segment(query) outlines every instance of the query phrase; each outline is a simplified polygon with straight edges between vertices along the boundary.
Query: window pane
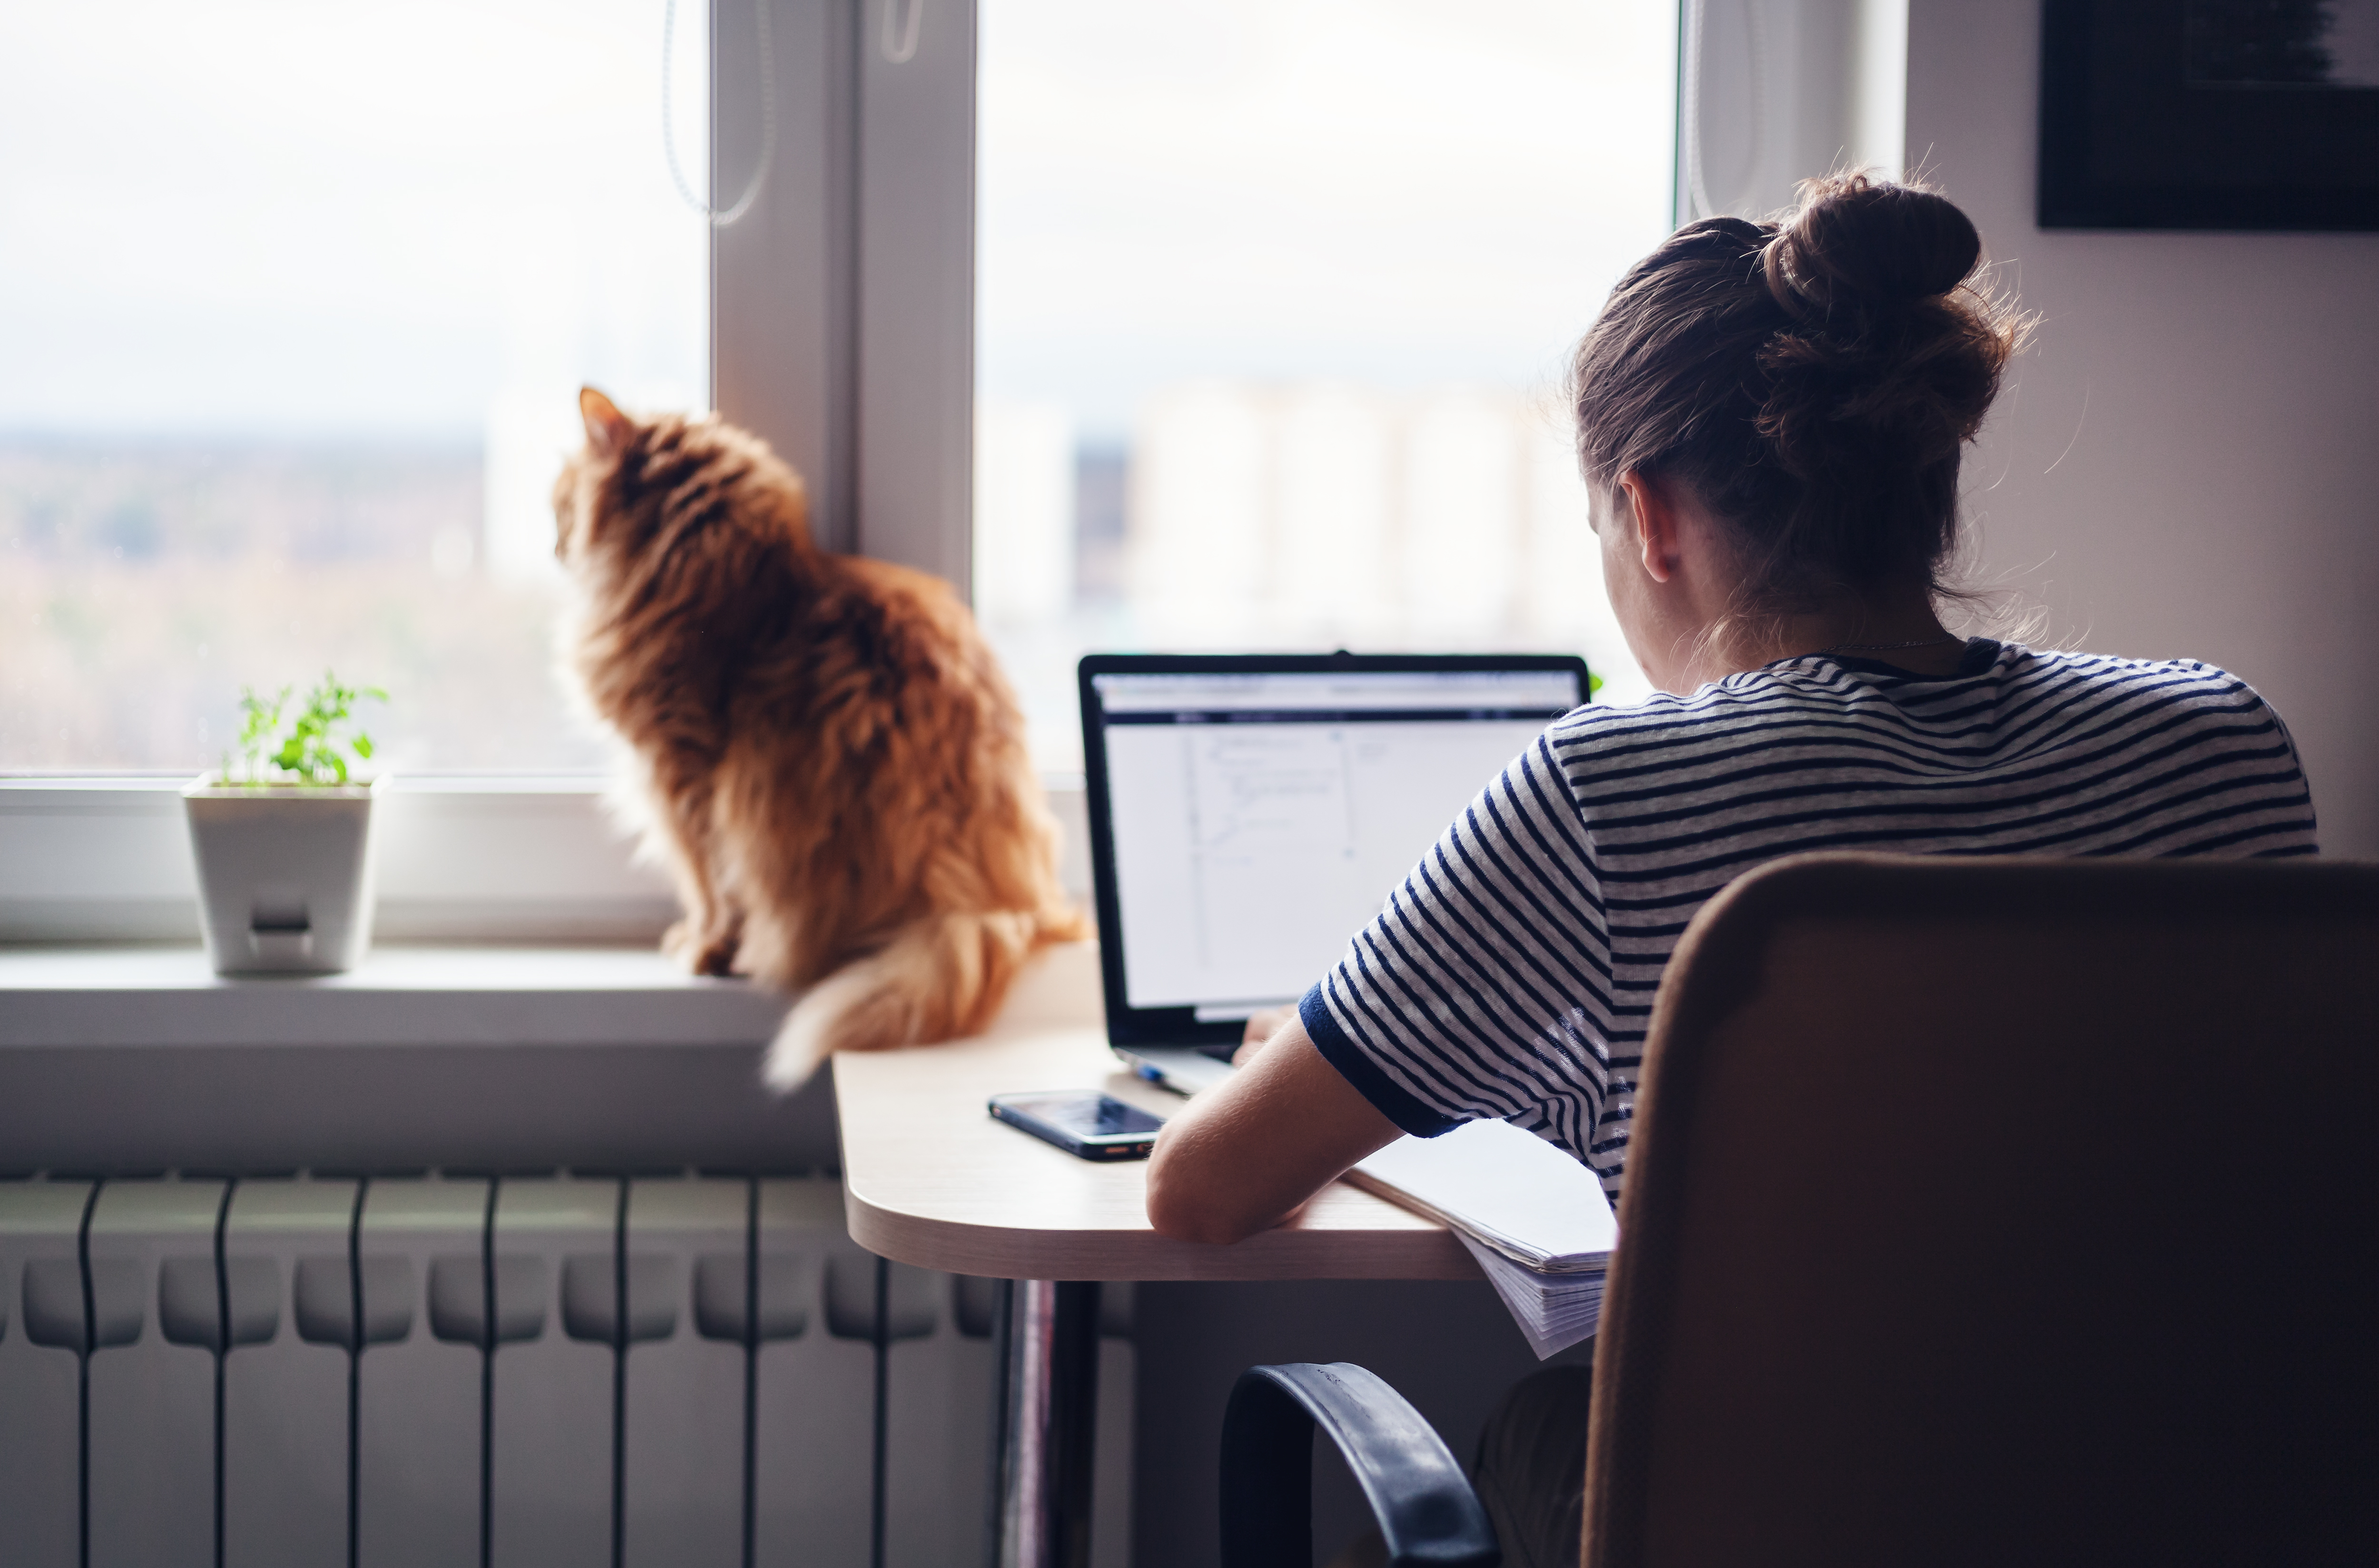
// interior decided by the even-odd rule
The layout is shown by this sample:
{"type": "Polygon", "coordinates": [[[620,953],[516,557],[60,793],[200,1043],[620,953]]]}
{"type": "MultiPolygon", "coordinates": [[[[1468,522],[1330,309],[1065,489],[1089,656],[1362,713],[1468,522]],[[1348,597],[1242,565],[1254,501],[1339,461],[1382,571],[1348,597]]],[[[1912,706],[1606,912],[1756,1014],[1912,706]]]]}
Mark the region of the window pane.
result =
{"type": "Polygon", "coordinates": [[[1677,15],[1673,5],[1531,0],[1487,8],[1395,0],[1215,0],[1201,6],[1115,6],[1085,0],[982,0],[976,603],[1026,698],[1045,763],[1079,763],[1070,664],[1086,648],[1546,649],[1584,651],[1614,696],[1644,689],[1605,604],[1560,392],[1567,354],[1619,273],[1668,232],[1677,15]]]}
{"type": "MultiPolygon", "coordinates": [[[[226,747],[239,686],[308,682],[328,666],[392,694],[370,722],[391,767],[549,767],[594,761],[594,743],[569,717],[550,666],[555,581],[549,489],[562,452],[576,442],[575,388],[591,380],[633,404],[694,408],[707,404],[707,230],[672,187],[662,141],[663,0],[425,0],[397,7],[342,0],[116,0],[103,6],[18,6],[0,15],[0,766],[198,768],[226,747]]],[[[679,6],[673,117],[680,164],[699,191],[707,166],[706,6],[679,6]]]]}

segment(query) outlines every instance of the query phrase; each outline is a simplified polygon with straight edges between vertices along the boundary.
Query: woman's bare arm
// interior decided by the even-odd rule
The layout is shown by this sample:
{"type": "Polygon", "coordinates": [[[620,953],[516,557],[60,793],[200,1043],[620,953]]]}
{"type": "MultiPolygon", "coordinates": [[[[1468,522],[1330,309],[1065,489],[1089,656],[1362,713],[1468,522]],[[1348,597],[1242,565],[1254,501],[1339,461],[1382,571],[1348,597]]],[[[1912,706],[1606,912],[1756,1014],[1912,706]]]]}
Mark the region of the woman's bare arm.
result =
{"type": "Polygon", "coordinates": [[[1400,1131],[1323,1058],[1293,1014],[1267,1043],[1251,1053],[1242,1048],[1239,1070],[1226,1082],[1200,1094],[1160,1132],[1148,1173],[1147,1212],[1153,1227],[1167,1237],[1220,1244],[1233,1242],[1279,1223],[1357,1162],[1401,1136],[1400,1131]]]}

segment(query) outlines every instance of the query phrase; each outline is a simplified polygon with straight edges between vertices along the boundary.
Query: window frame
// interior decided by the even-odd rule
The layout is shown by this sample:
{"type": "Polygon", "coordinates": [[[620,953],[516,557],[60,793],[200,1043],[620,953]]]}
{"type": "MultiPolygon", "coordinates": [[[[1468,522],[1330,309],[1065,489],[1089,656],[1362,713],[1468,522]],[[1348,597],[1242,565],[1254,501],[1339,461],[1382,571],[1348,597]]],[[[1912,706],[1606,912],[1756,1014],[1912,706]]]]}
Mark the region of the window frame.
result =
{"type": "MultiPolygon", "coordinates": [[[[742,221],[712,231],[712,404],[765,437],[804,475],[822,546],[888,559],[946,577],[964,597],[971,586],[975,6],[968,0],[769,0],[770,72],[759,70],[757,6],[745,0],[711,0],[712,189],[742,189],[760,154],[759,128],[773,117],[777,143],[767,181],[742,221]]],[[[639,863],[604,807],[600,773],[394,775],[378,806],[378,937],[394,941],[646,942],[677,915],[675,898],[658,869],[639,863]]],[[[179,799],[186,773],[0,773],[0,944],[197,940],[196,879],[179,799]]],[[[1080,817],[1079,780],[1051,779],[1061,819],[1080,817]]]]}
{"type": "MultiPolygon", "coordinates": [[[[759,70],[757,6],[747,0],[710,0],[712,189],[741,190],[760,157],[759,128],[773,118],[777,142],[768,179],[743,218],[711,235],[711,400],[721,414],[766,438],[804,475],[818,543],[936,573],[971,597],[974,403],[977,0],[767,0],[772,58],[759,70]]],[[[649,941],[676,911],[659,872],[639,864],[602,806],[599,774],[395,776],[384,796],[378,935],[397,941],[649,941]]],[[[187,775],[0,775],[0,943],[196,939],[195,878],[176,797],[187,775]]],[[[1897,165],[1905,103],[1906,0],[1788,0],[1799,73],[1835,73],[1853,85],[1854,139],[1874,161],[1897,165]]],[[[1088,892],[1079,775],[1047,779],[1067,838],[1067,883],[1088,892]]],[[[1680,0],[1680,77],[1688,15],[1710,0],[1680,0]]]]}
{"type": "Polygon", "coordinates": [[[741,189],[755,162],[764,79],[776,82],[778,143],[769,183],[743,219],[712,234],[712,354],[714,404],[724,416],[763,436],[805,476],[819,543],[937,573],[968,597],[972,581],[976,10],[974,0],[777,0],[771,6],[772,79],[757,69],[754,8],[736,0],[712,0],[713,188],[741,189]]]}
{"type": "MultiPolygon", "coordinates": [[[[385,940],[463,942],[646,942],[677,916],[676,899],[658,870],[638,863],[608,818],[598,775],[394,775],[375,801],[376,936],[385,940]]],[[[0,944],[88,942],[197,942],[199,933],[196,874],[181,798],[188,773],[23,775],[0,778],[0,944]]]]}

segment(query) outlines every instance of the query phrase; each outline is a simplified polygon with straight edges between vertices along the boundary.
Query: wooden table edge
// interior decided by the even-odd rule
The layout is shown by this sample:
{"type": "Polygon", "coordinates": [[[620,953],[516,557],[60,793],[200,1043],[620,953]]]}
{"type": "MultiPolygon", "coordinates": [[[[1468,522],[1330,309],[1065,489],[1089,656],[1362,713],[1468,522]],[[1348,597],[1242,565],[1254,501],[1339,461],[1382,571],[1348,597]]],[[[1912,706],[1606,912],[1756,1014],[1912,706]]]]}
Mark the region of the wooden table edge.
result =
{"type": "Polygon", "coordinates": [[[1476,1280],[1483,1277],[1475,1260],[1451,1232],[1437,1226],[1380,1231],[1279,1227],[1227,1247],[1176,1241],[1145,1229],[1052,1232],[935,1218],[877,1205],[845,1174],[845,1219],[851,1239],[872,1253],[912,1266],[977,1277],[1131,1282],[1344,1280],[1476,1280]]]}

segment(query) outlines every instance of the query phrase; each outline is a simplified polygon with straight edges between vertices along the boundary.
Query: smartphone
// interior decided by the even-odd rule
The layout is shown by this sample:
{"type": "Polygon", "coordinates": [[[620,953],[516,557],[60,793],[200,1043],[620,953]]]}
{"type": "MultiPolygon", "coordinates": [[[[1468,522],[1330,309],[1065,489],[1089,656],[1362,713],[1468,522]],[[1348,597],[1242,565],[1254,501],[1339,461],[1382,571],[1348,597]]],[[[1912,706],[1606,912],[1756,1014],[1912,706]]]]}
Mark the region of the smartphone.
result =
{"type": "Polygon", "coordinates": [[[990,1115],[1087,1160],[1108,1161],[1147,1158],[1153,1149],[1155,1133],[1164,1126],[1164,1119],[1106,1094],[1085,1091],[999,1094],[989,1100],[990,1115]]]}

